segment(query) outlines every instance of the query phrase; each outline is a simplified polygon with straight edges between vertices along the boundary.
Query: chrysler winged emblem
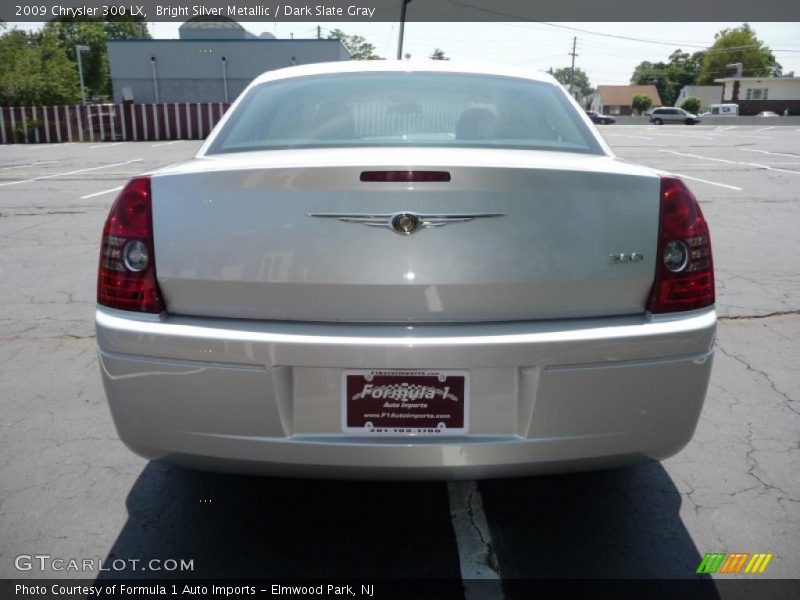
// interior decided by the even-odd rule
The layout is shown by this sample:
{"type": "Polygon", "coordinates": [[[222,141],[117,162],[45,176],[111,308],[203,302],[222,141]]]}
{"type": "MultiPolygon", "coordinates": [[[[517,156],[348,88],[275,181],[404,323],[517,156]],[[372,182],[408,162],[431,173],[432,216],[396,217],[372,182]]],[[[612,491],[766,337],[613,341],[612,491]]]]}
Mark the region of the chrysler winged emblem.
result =
{"type": "Polygon", "coordinates": [[[426,214],[402,211],[394,213],[378,214],[348,213],[307,213],[307,216],[314,217],[335,219],[350,223],[358,223],[372,227],[386,228],[402,235],[409,235],[421,229],[441,227],[451,224],[468,222],[475,219],[501,217],[506,215],[502,213],[467,213],[445,214],[426,214]]]}

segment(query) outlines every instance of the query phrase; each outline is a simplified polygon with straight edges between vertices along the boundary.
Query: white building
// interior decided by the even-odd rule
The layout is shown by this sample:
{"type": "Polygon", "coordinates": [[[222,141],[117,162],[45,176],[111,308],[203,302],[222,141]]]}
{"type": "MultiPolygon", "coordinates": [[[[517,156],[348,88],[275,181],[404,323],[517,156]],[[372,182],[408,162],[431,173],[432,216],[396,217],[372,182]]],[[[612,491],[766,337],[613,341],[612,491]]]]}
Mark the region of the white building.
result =
{"type": "Polygon", "coordinates": [[[696,97],[700,99],[701,103],[701,110],[707,108],[709,105],[722,103],[722,96],[723,86],[718,85],[710,86],[688,85],[681,89],[675,101],[674,106],[681,107],[684,101],[689,97],[696,97]]]}
{"type": "Polygon", "coordinates": [[[786,109],[793,115],[800,115],[800,77],[733,77],[714,80],[723,85],[722,102],[739,104],[740,114],[749,115],[768,110],[783,114],[786,109]]]}

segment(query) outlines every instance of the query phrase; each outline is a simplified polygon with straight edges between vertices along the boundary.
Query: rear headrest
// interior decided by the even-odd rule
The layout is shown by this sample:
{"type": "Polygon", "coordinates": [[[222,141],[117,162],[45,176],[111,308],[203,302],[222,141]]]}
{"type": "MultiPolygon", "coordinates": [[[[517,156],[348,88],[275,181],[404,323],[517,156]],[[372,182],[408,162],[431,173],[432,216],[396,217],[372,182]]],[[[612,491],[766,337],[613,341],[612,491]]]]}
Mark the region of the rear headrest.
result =
{"type": "Polygon", "coordinates": [[[463,110],[456,123],[455,135],[456,139],[492,139],[495,135],[497,120],[493,112],[487,108],[482,108],[474,107],[463,110]]]}

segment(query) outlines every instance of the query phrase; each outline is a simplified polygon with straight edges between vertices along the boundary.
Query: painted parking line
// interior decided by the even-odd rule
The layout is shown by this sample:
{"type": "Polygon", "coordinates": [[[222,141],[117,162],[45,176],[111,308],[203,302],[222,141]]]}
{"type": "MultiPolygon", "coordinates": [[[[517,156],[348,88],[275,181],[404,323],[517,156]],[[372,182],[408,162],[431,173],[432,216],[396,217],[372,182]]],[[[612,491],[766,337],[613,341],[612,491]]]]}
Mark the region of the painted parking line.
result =
{"type": "Polygon", "coordinates": [[[45,143],[46,144],[29,144],[26,149],[30,151],[31,150],[49,149],[65,145],[65,143],[53,143],[49,144],[45,143]]]}
{"type": "Polygon", "coordinates": [[[497,560],[487,520],[484,511],[482,497],[476,481],[454,481],[447,484],[452,524],[455,533],[466,600],[477,600],[489,597],[499,600],[503,598],[502,583],[501,577],[497,569],[497,560]],[[496,582],[496,588],[491,586],[491,582],[496,582]],[[481,581],[480,586],[476,585],[477,580],[481,581]]]}
{"type": "Polygon", "coordinates": [[[744,148],[740,148],[741,151],[754,152],[770,155],[782,156],[800,159],[800,154],[793,154],[774,152],[764,150],[744,148]]]}
{"type": "Polygon", "coordinates": [[[121,190],[125,186],[119,186],[114,188],[113,188],[93,193],[85,195],[80,197],[81,200],[87,199],[106,194],[114,192],[121,190]]]}
{"type": "Polygon", "coordinates": [[[606,136],[621,137],[639,139],[650,140],[654,140],[655,138],[643,136],[622,134],[617,133],[603,132],[602,135],[606,136]]]}
{"type": "Polygon", "coordinates": [[[47,175],[37,177],[29,179],[13,181],[4,183],[0,183],[0,187],[32,182],[47,179],[63,176],[93,171],[120,166],[142,161],[142,158],[138,158],[127,161],[94,167],[47,175]]]}
{"type": "Polygon", "coordinates": [[[738,191],[742,191],[742,188],[730,185],[699,178],[678,173],[673,173],[679,177],[715,186],[733,190],[738,191]]]}
{"type": "Polygon", "coordinates": [[[691,157],[703,160],[707,160],[730,164],[745,166],[749,166],[772,171],[800,175],[800,171],[781,169],[775,168],[765,164],[743,162],[702,156],[686,153],[663,149],[658,149],[659,152],[675,154],[675,155],[691,157]]]}
{"type": "Polygon", "coordinates": [[[769,126],[771,127],[766,127],[755,130],[756,132],[760,132],[769,130],[774,129],[777,127],[775,126],[769,126]]]}
{"type": "Polygon", "coordinates": [[[92,146],[91,145],[89,149],[109,148],[110,147],[115,146],[126,143],[127,142],[117,142],[113,143],[106,143],[92,146]]]}
{"type": "Polygon", "coordinates": [[[38,161],[33,163],[29,163],[21,165],[17,165],[4,167],[0,167],[0,171],[18,169],[20,168],[36,166],[58,162],[60,162],[56,160],[51,160],[47,161],[38,161]]]}
{"type": "Polygon", "coordinates": [[[174,141],[158,143],[150,145],[154,148],[158,147],[170,145],[178,143],[183,140],[174,140],[174,141]]]}
{"type": "Polygon", "coordinates": [[[699,139],[714,140],[716,136],[712,134],[707,135],[686,133],[681,134],[656,131],[659,135],[671,137],[677,137],[685,139],[699,139]]]}

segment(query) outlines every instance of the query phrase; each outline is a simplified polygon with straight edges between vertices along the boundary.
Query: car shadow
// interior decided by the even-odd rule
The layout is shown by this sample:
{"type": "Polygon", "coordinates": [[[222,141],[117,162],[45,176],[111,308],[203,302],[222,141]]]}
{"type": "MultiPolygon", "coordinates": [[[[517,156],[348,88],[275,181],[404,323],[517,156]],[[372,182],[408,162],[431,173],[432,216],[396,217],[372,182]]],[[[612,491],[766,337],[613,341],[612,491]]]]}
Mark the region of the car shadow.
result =
{"type": "Polygon", "coordinates": [[[191,471],[152,461],[144,468],[127,497],[128,518],[103,564],[127,567],[103,572],[99,579],[122,578],[266,578],[371,579],[445,578],[460,581],[458,554],[450,522],[447,489],[444,483],[319,481],[216,474],[191,471]],[[146,571],[141,568],[152,559],[193,560],[193,571],[146,571]],[[136,566],[120,559],[141,559],[136,566]]]}
{"type": "Polygon", "coordinates": [[[696,571],[707,548],[698,551],[680,517],[681,496],[661,463],[653,462],[623,469],[509,480],[482,481],[479,486],[503,577],[511,579],[546,578],[578,579],[583,578],[619,579],[699,579],[696,571]]]}
{"type": "MultiPolygon", "coordinates": [[[[363,579],[440,579],[459,583],[461,577],[458,552],[451,524],[447,485],[436,482],[356,482],[269,478],[197,472],[151,461],[141,473],[127,497],[128,518],[103,563],[116,566],[97,579],[178,577],[182,578],[363,579]],[[192,571],[150,571],[141,569],[151,559],[193,560],[192,571]]],[[[619,470],[479,482],[494,547],[503,580],[558,579],[693,579],[702,557],[679,517],[681,496],[659,462],[619,470]]],[[[719,598],[712,580],[704,576],[703,598],[719,598]]],[[[506,590],[506,598],[516,597],[512,587],[506,590]]]]}

